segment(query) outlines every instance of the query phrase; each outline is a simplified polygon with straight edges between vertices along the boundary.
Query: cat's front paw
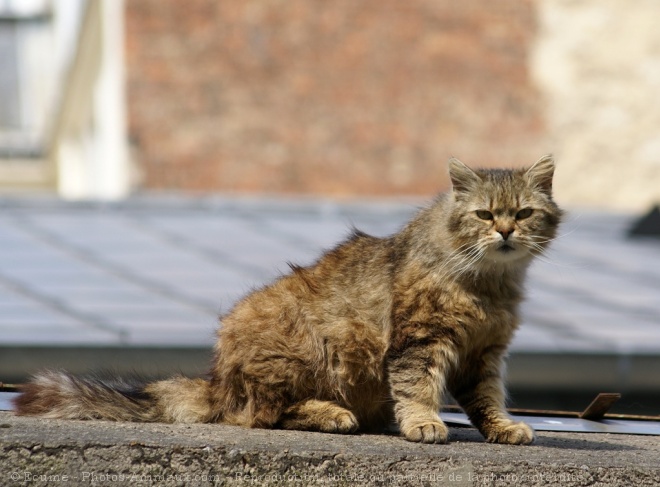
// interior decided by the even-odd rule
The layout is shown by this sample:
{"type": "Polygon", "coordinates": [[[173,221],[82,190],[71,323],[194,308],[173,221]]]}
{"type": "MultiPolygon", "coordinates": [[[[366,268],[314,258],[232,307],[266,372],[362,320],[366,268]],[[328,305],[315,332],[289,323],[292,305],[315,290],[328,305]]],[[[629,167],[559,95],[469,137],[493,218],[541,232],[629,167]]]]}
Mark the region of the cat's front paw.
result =
{"type": "Polygon", "coordinates": [[[448,438],[448,429],[443,422],[434,421],[420,423],[414,424],[407,427],[402,427],[402,433],[408,441],[426,443],[446,443],[448,438]]]}
{"type": "Polygon", "coordinates": [[[534,431],[530,426],[523,422],[516,423],[512,421],[508,424],[502,425],[491,429],[486,436],[486,441],[493,443],[520,445],[527,445],[532,443],[535,439],[535,435],[534,431]]]}

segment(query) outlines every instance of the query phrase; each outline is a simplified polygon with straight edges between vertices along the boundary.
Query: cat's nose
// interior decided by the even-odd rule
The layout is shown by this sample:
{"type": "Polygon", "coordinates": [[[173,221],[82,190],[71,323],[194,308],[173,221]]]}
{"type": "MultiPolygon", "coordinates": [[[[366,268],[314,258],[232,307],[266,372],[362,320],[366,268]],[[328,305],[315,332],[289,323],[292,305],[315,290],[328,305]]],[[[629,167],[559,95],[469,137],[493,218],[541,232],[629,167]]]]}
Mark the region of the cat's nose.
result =
{"type": "Polygon", "coordinates": [[[511,234],[512,234],[514,230],[512,229],[498,229],[497,232],[501,234],[504,241],[506,241],[511,234]]]}

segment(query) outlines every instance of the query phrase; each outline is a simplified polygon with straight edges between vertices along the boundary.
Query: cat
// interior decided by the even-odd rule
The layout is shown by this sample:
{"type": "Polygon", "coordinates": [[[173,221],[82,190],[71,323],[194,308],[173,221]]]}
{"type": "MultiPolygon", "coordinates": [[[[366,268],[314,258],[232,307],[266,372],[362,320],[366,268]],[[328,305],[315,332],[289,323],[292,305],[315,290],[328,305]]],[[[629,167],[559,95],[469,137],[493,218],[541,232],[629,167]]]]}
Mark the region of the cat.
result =
{"type": "Polygon", "coordinates": [[[471,169],[453,157],[448,164],[452,189],[421,210],[399,233],[379,239],[356,230],[352,236],[308,267],[291,266],[291,273],[241,299],[221,321],[209,379],[180,377],[144,384],[91,377],[80,378],[61,371],[42,371],[23,387],[14,404],[17,414],[55,418],[158,422],[218,422],[256,428],[276,428],[341,433],[382,430],[394,421],[407,441],[442,444],[448,440],[448,429],[439,416],[444,393],[450,393],[489,443],[530,444],[536,437],[531,427],[506,415],[503,370],[508,346],[519,323],[518,308],[523,296],[523,283],[528,265],[555,237],[562,213],[551,196],[555,161],[548,154],[526,169],[471,169]]]}

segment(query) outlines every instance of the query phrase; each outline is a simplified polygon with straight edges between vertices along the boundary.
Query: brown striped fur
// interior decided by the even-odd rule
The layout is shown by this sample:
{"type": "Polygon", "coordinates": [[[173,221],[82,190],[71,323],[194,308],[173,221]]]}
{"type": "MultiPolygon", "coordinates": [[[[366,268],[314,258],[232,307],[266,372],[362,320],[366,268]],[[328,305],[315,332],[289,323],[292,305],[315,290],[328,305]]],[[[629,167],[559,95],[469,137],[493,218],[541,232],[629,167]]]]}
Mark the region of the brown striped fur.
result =
{"type": "Polygon", "coordinates": [[[518,306],[523,296],[522,286],[528,264],[554,237],[562,213],[552,199],[553,159],[546,155],[527,170],[473,170],[453,158],[448,165],[454,190],[436,200],[393,237],[377,238],[358,232],[307,268],[292,266],[292,272],[273,283],[244,297],[222,321],[209,380],[177,378],[141,386],[74,377],[63,372],[46,372],[34,377],[15,402],[18,414],[63,418],[182,422],[220,422],[258,428],[282,428],[344,433],[382,429],[394,420],[407,440],[437,444],[447,441],[447,429],[438,415],[446,391],[453,395],[488,442],[527,444],[535,438],[531,427],[511,421],[504,408],[503,366],[507,348],[518,325],[518,306]]]}

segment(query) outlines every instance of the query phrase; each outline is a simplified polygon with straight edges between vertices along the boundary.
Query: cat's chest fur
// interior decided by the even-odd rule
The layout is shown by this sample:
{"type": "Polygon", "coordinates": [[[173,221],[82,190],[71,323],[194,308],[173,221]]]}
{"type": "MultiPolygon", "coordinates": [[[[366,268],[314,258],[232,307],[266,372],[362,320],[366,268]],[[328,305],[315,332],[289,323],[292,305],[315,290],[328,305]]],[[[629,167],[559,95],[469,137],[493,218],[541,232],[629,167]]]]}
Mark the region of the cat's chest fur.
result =
{"type": "Polygon", "coordinates": [[[474,346],[479,346],[479,342],[487,341],[492,334],[511,334],[517,325],[517,308],[523,296],[522,283],[524,277],[524,269],[506,273],[484,273],[479,275],[467,276],[463,279],[451,279],[439,272],[425,272],[414,268],[405,270],[393,283],[392,315],[392,334],[395,338],[398,331],[408,323],[423,323],[430,328],[441,327],[447,331],[451,330],[460,336],[462,345],[468,347],[474,342],[474,346]]]}
{"type": "Polygon", "coordinates": [[[459,327],[463,331],[465,339],[462,349],[464,353],[471,353],[475,351],[481,351],[491,346],[496,345],[507,346],[518,326],[518,305],[522,298],[521,294],[516,291],[517,286],[510,285],[504,289],[500,288],[497,292],[476,292],[472,290],[463,290],[459,291],[463,299],[456,295],[452,311],[459,327]]]}

